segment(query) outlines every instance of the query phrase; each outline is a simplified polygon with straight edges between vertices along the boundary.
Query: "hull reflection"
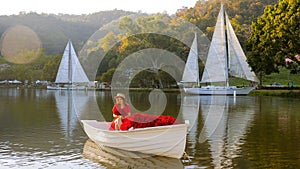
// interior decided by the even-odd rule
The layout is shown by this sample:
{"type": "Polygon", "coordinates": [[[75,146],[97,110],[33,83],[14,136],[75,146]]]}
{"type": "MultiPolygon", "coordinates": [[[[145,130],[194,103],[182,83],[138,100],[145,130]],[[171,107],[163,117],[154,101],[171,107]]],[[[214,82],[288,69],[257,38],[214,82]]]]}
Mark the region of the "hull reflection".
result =
{"type": "Polygon", "coordinates": [[[85,144],[83,150],[83,157],[84,157],[100,164],[108,168],[137,168],[142,169],[157,168],[161,168],[170,169],[168,168],[177,169],[182,169],[184,168],[181,160],[173,158],[163,157],[159,156],[149,157],[149,155],[135,152],[124,151],[119,149],[104,147],[100,147],[95,144],[92,140],[88,139],[85,144]]]}

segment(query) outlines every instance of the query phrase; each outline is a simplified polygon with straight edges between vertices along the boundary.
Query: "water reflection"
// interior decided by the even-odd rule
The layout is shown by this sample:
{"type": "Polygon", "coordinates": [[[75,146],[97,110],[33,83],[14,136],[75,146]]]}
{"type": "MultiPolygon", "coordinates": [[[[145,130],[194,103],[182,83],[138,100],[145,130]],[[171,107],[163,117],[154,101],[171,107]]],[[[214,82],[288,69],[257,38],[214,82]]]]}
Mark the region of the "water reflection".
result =
{"type": "MultiPolygon", "coordinates": [[[[188,129],[189,133],[188,138],[192,144],[188,146],[193,150],[195,150],[196,145],[194,144],[197,142],[196,138],[198,137],[194,134],[196,134],[198,129],[198,119],[199,111],[200,97],[198,96],[182,96],[181,108],[180,113],[182,114],[182,118],[185,120],[188,120],[190,125],[188,129]]],[[[193,153],[194,155],[194,152],[193,153]]]]}
{"type": "Polygon", "coordinates": [[[95,92],[91,91],[79,91],[57,90],[47,91],[48,95],[53,95],[55,99],[55,103],[57,108],[61,124],[61,130],[65,132],[64,133],[66,137],[69,137],[73,135],[73,130],[79,127],[78,124],[80,124],[79,120],[86,119],[90,119],[101,120],[105,119],[102,116],[97,103],[96,102],[96,96],[95,92]]]}
{"type": "Polygon", "coordinates": [[[245,99],[241,97],[237,99],[235,97],[225,96],[183,96],[182,105],[182,112],[183,119],[191,121],[191,125],[188,137],[188,152],[191,157],[203,156],[207,156],[206,152],[211,155],[211,159],[203,158],[203,165],[209,165],[215,168],[219,168],[234,167],[232,160],[240,156],[241,152],[241,147],[244,143],[247,129],[253,120],[255,112],[253,106],[247,104],[248,99],[245,99]],[[198,153],[200,149],[202,152],[198,153]]]}
{"type": "Polygon", "coordinates": [[[78,121],[76,114],[75,114],[73,105],[72,100],[72,93],[69,91],[48,91],[54,93],[56,106],[57,107],[60,120],[61,124],[61,129],[64,133],[66,137],[69,137],[73,135],[73,130],[77,127],[78,121]]]}
{"type": "MultiPolygon", "coordinates": [[[[300,168],[300,108],[299,99],[293,98],[239,96],[235,97],[215,98],[207,96],[183,96],[176,93],[166,93],[167,102],[166,109],[162,114],[176,116],[179,120],[186,119],[190,120],[191,127],[187,138],[186,151],[191,159],[190,163],[178,164],[180,167],[191,168],[300,168]],[[217,118],[208,117],[211,112],[223,114],[223,116],[213,115],[217,118]],[[183,107],[179,110],[181,103],[183,107]]],[[[31,89],[8,89],[0,88],[0,168],[11,168],[15,169],[24,168],[122,168],[117,164],[107,161],[94,163],[91,159],[81,158],[84,146],[88,138],[82,129],[78,120],[72,119],[74,115],[79,119],[96,119],[103,120],[101,115],[105,116],[105,121],[110,121],[112,117],[111,111],[113,104],[111,92],[87,92],[83,91],[72,93],[72,103],[74,107],[75,114],[68,117],[68,111],[67,106],[62,106],[62,102],[69,103],[67,94],[31,89]]],[[[144,111],[150,109],[149,94],[131,92],[130,97],[134,105],[144,111]]],[[[125,162],[134,165],[136,160],[132,159],[125,162]]],[[[153,100],[158,102],[160,95],[154,95],[153,100]]],[[[119,158],[114,158],[112,162],[116,162],[119,158]]],[[[148,166],[149,158],[147,162],[141,162],[148,166]]],[[[170,163],[178,163],[174,162],[170,159],[170,163]]]]}
{"type": "Polygon", "coordinates": [[[177,97],[178,93],[164,93],[160,90],[156,89],[150,92],[130,92],[128,101],[131,105],[131,111],[134,112],[138,112],[150,114],[161,115],[172,115],[173,117],[177,117],[178,115],[180,105],[181,104],[177,105],[177,97]]]}
{"type": "MultiPolygon", "coordinates": [[[[91,162],[87,161],[86,160],[84,165],[81,156],[82,147],[87,137],[83,133],[82,129],[78,125],[77,120],[73,119],[72,113],[68,115],[68,98],[67,102],[60,100],[61,103],[65,102],[67,106],[57,107],[56,102],[55,93],[50,93],[45,90],[15,89],[0,89],[0,136],[0,168],[34,168],[61,167],[65,166],[66,162],[72,163],[72,167],[94,166],[91,162]]],[[[64,98],[67,96],[58,96],[64,98]]]]}
{"type": "MultiPolygon", "coordinates": [[[[106,121],[104,117],[103,118],[103,114],[107,113],[107,110],[105,110],[101,112],[97,101],[97,97],[103,97],[103,92],[99,92],[97,93],[94,91],[73,91],[72,94],[72,100],[74,108],[74,110],[78,118],[78,120],[89,120],[89,119],[93,120],[106,121]]],[[[110,116],[111,115],[111,111],[109,111],[110,116]]]]}
{"type": "Polygon", "coordinates": [[[99,163],[107,168],[130,168],[147,169],[151,168],[170,169],[170,168],[175,169],[182,169],[183,167],[181,160],[173,158],[162,157],[158,156],[151,156],[139,153],[134,152],[130,152],[112,148],[104,147],[101,148],[94,143],[94,142],[89,139],[85,142],[85,144],[83,150],[83,156],[88,159],[92,160],[98,163],[99,163]]]}

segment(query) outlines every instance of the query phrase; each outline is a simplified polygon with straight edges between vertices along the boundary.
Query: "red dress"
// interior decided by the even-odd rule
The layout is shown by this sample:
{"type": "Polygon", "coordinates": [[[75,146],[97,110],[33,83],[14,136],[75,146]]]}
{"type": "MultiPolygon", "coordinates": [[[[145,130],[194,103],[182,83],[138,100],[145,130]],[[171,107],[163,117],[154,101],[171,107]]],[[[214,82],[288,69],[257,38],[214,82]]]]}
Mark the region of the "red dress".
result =
{"type": "Polygon", "coordinates": [[[113,114],[119,116],[125,117],[129,115],[130,111],[130,105],[128,104],[125,105],[125,107],[121,108],[116,104],[115,104],[112,110],[113,114]]]}
{"type": "Polygon", "coordinates": [[[115,130],[115,125],[114,121],[119,117],[116,116],[122,116],[123,118],[129,115],[130,113],[130,105],[128,104],[124,105],[126,106],[122,108],[120,107],[116,104],[115,104],[112,110],[113,114],[115,115],[113,120],[111,124],[111,128],[109,129],[115,130]]]}

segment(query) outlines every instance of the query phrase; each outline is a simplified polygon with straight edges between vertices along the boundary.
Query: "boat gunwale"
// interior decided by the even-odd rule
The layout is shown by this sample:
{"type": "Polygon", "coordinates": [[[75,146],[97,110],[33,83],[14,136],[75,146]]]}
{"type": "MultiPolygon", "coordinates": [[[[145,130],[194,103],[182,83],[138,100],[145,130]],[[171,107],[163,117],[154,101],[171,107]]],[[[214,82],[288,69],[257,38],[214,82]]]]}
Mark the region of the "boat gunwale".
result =
{"type": "Polygon", "coordinates": [[[96,127],[92,125],[86,123],[89,121],[92,121],[100,123],[105,124],[105,125],[111,123],[111,122],[102,121],[92,120],[80,120],[83,125],[88,125],[90,127],[99,131],[113,133],[128,133],[151,130],[156,129],[158,129],[163,130],[161,129],[179,128],[186,127],[187,130],[188,124],[189,123],[184,123],[168,125],[160,126],[149,127],[141,128],[137,128],[130,130],[109,130],[109,125],[107,129],[99,128],[96,127]]]}

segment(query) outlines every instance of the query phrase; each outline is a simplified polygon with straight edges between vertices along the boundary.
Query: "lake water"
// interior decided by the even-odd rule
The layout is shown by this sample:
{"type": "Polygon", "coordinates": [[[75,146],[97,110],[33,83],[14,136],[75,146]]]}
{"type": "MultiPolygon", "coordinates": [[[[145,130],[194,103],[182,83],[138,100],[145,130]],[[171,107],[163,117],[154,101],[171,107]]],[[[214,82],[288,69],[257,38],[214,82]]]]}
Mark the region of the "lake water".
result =
{"type": "Polygon", "coordinates": [[[189,120],[190,126],[187,138],[186,152],[189,158],[184,160],[161,157],[151,157],[136,159],[129,158],[109,152],[98,150],[98,156],[93,158],[83,154],[93,150],[86,148],[93,146],[84,132],[79,120],[86,119],[93,119],[111,121],[112,117],[111,110],[113,105],[112,94],[108,91],[77,91],[73,92],[26,89],[0,89],[0,169],[13,168],[116,168],[252,168],[300,168],[300,100],[292,98],[241,96],[234,97],[230,96],[186,96],[179,93],[163,93],[158,90],[150,93],[142,92],[130,92],[127,99],[132,106],[132,111],[168,115],[172,115],[180,121],[189,120]]]}

